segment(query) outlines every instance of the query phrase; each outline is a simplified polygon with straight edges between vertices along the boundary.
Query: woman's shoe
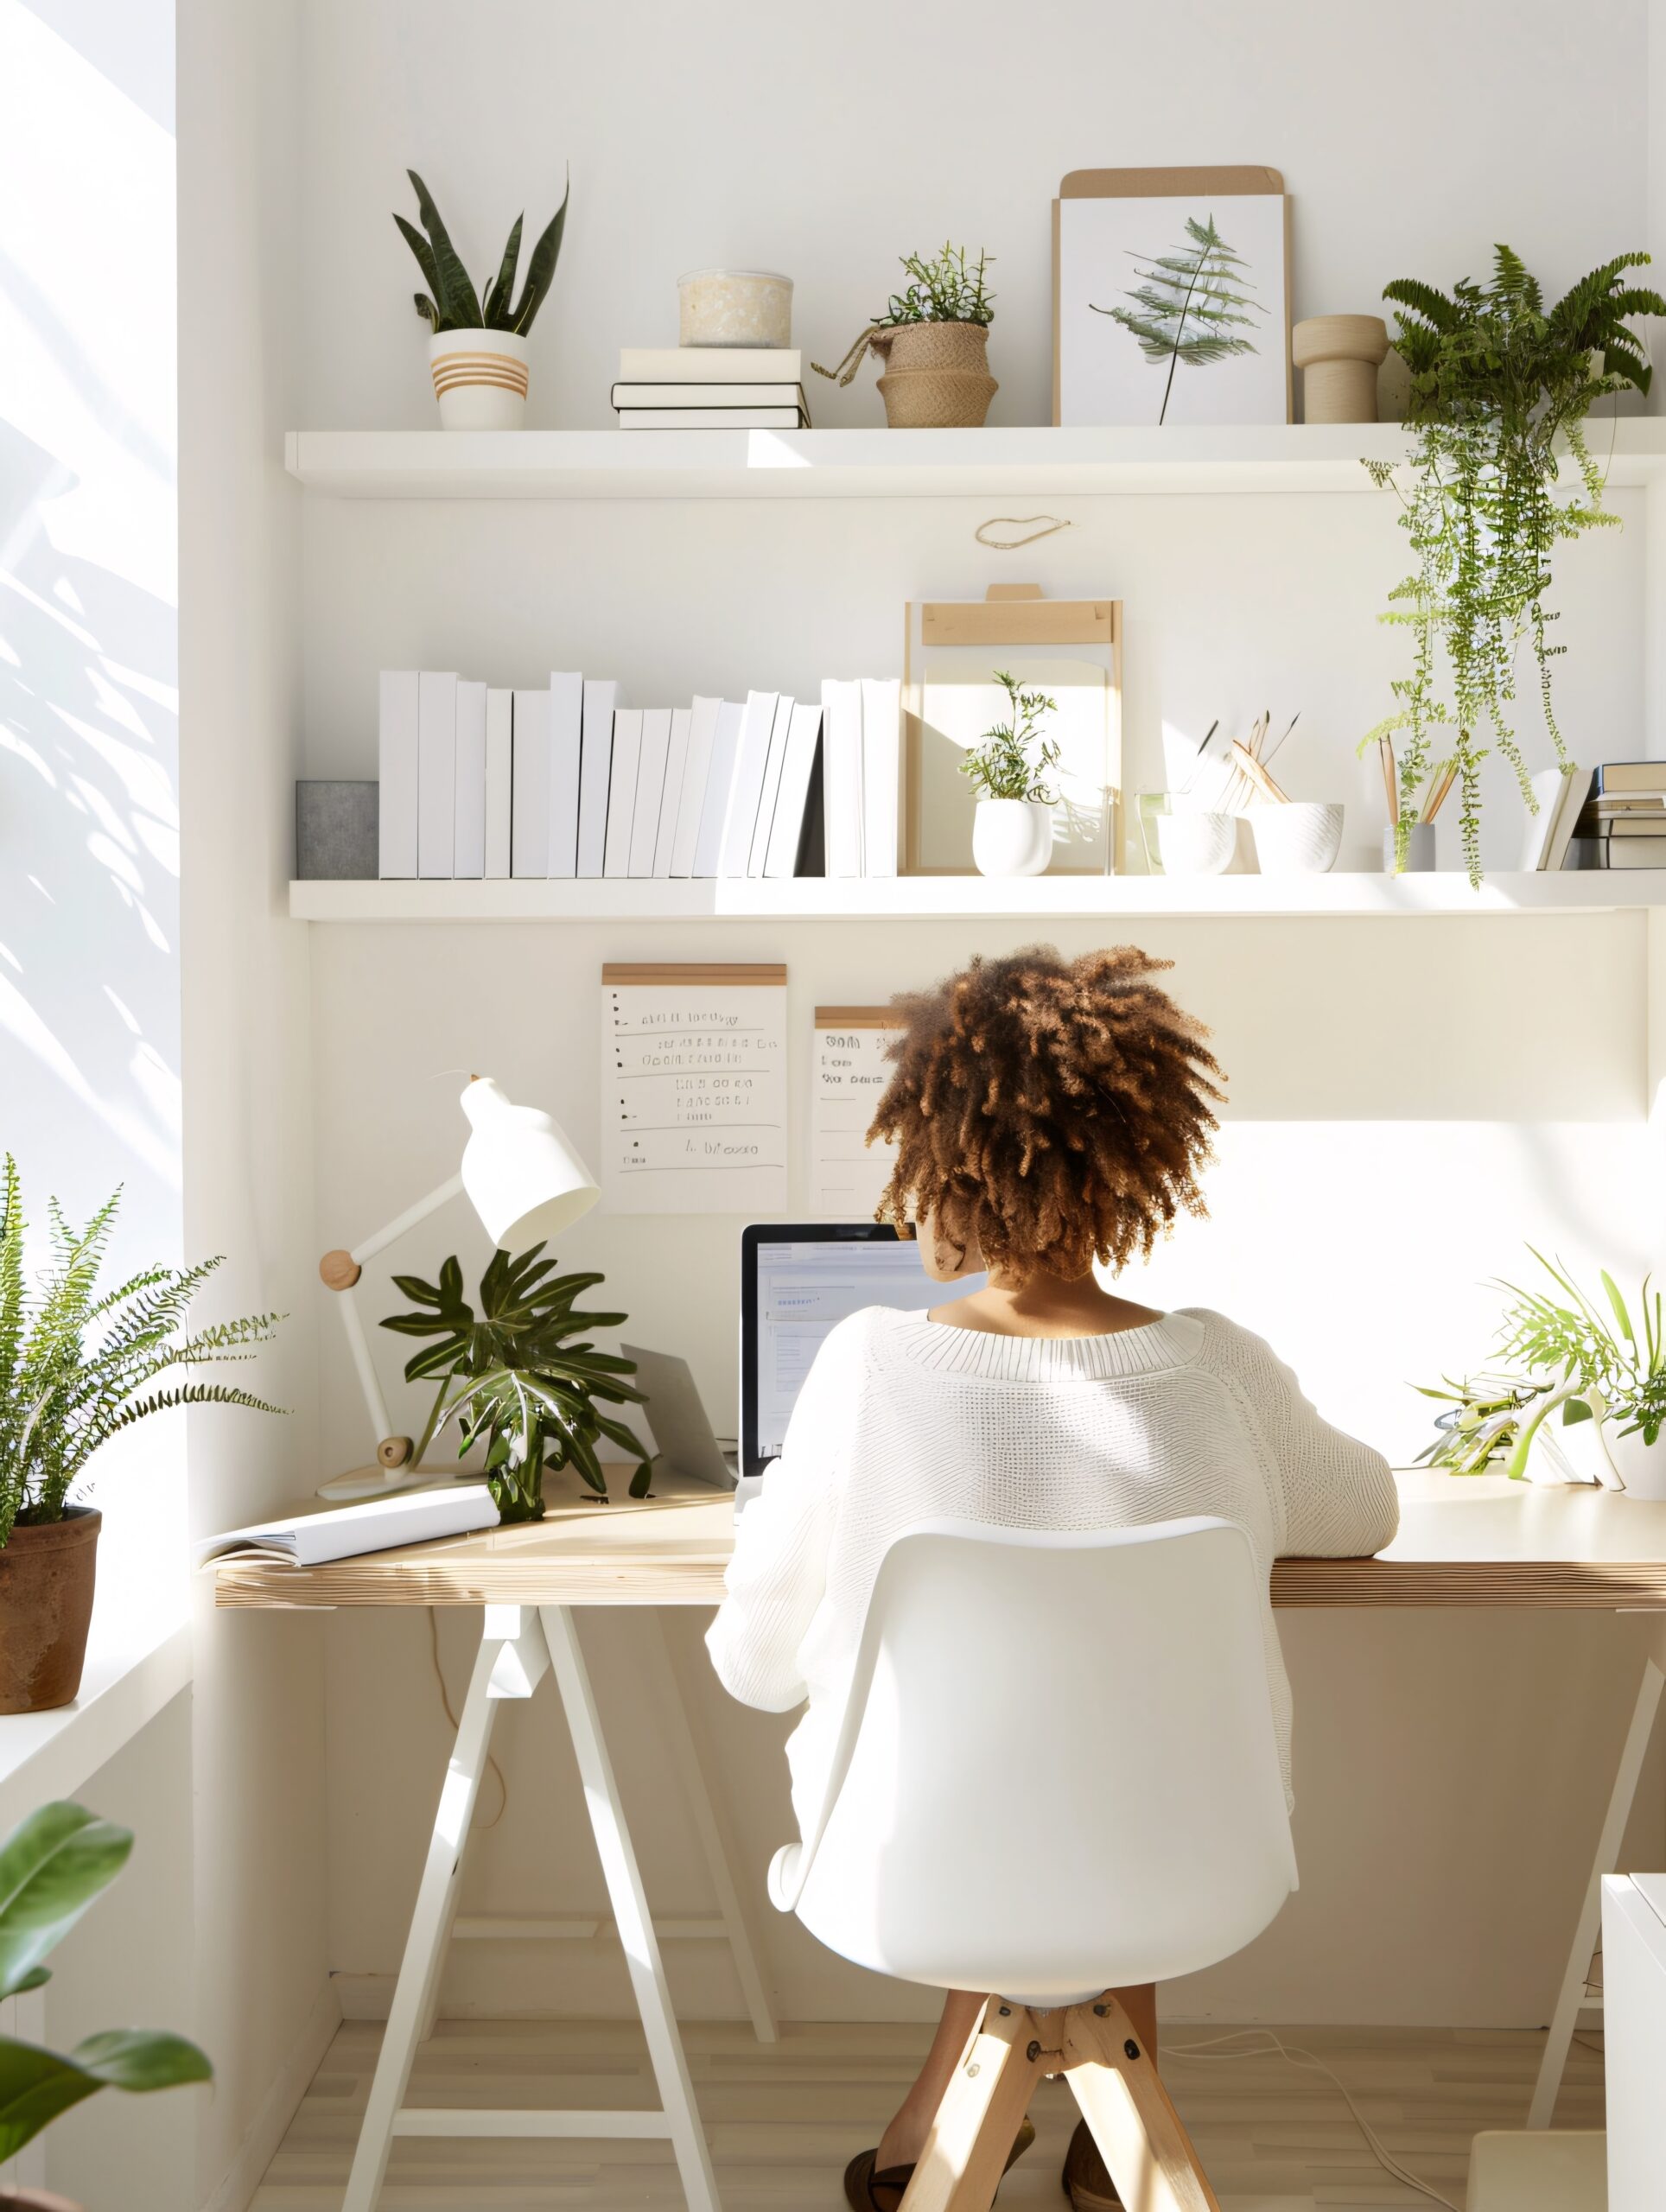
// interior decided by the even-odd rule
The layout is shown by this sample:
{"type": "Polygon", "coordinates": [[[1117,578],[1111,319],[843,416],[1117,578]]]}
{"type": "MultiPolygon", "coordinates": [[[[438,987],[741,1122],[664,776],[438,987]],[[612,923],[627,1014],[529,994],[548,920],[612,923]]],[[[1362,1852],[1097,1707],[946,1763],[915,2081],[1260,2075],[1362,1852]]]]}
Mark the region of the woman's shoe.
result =
{"type": "MultiPolygon", "coordinates": [[[[875,2148],[858,2153],[849,2164],[843,2177],[846,2198],[853,2212],[897,2212],[915,2167],[906,2164],[874,2171],[875,2148]]],[[[1035,2129],[1027,2116],[1021,2126],[1002,2172],[1008,2170],[1035,2141],[1035,2129]]]]}
{"type": "Polygon", "coordinates": [[[1070,2140],[1062,2172],[1062,2186],[1075,2212],[1123,2212],[1122,2203],[1106,2168],[1097,2145],[1085,2121],[1079,2121],[1070,2140]]]}

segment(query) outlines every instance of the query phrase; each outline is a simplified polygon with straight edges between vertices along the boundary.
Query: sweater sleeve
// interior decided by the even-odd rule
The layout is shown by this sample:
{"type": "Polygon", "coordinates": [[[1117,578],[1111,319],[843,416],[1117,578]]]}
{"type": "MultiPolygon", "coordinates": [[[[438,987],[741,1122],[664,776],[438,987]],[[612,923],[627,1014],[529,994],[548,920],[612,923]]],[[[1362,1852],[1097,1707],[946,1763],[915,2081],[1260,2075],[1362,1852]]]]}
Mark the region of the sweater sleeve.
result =
{"type": "Polygon", "coordinates": [[[803,1643],[823,1595],[849,1408],[853,1402],[859,1363],[855,1355],[855,1316],[829,1332],[795,1402],[781,1456],[766,1472],[760,1492],[737,1523],[734,1549],[725,1579],[726,1595],[705,1640],[719,1679],[734,1699],[761,1710],[785,1713],[803,1702],[808,1692],[799,1656],[803,1643]]]}
{"type": "Polygon", "coordinates": [[[1211,1325],[1221,1332],[1226,1376],[1242,1399],[1269,1464],[1282,1509],[1282,1552],[1292,1556],[1350,1557],[1374,1554],[1391,1541],[1398,1527],[1398,1497],[1389,1465],[1380,1452],[1326,1422],[1305,1397],[1296,1377],[1262,1339],[1212,1315],[1211,1325]]]}

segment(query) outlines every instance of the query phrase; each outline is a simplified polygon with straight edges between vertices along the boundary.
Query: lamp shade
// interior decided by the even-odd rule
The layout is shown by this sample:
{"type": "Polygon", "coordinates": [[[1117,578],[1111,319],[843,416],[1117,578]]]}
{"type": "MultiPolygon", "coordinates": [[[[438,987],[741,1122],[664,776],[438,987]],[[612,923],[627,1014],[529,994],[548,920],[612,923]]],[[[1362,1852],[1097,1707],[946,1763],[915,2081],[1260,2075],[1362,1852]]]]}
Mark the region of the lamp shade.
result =
{"type": "Polygon", "coordinates": [[[558,1236],[596,1204],[600,1192],[583,1161],[555,1121],[541,1110],[512,1103],[491,1077],[477,1077],[461,1093],[461,1103],[472,1126],[460,1169],[465,1192],[496,1246],[515,1252],[558,1236]]]}

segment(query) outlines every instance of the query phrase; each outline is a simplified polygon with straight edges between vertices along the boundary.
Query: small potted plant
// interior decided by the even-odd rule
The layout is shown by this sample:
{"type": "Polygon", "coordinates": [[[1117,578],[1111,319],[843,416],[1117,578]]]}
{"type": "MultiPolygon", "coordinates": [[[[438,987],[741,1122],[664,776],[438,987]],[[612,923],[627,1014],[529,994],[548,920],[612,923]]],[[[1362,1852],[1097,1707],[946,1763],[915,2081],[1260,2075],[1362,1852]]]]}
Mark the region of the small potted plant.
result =
{"type": "Polygon", "coordinates": [[[438,1393],[411,1463],[417,1466],[432,1440],[453,1420],[458,1424],[461,1456],[482,1443],[486,1478],[504,1522],[540,1520],[545,1512],[544,1473],[572,1465],[591,1492],[606,1500],[607,1479],[594,1447],[603,1435],[639,1462],[630,1487],[633,1497],[647,1493],[651,1456],[626,1427],[598,1411],[596,1402],[640,1402],[640,1394],[621,1379],[635,1372],[633,1362],[599,1351],[580,1333],[622,1326],[626,1314],[575,1311],[576,1298],[604,1280],[599,1272],[553,1276],[542,1243],[517,1258],[496,1250],[480,1279],[479,1314],[464,1297],[461,1265],[455,1255],[445,1261],[436,1285],[412,1276],[395,1276],[395,1286],[421,1310],[388,1317],[380,1325],[398,1334],[436,1339],[406,1362],[407,1381],[438,1380],[438,1393]]]}
{"type": "Polygon", "coordinates": [[[1504,1354],[1551,1385],[1523,1424],[1507,1471],[1522,1474],[1535,1433],[1553,1408],[1562,1406],[1565,1422],[1594,1417],[1602,1445],[1619,1488],[1635,1498],[1666,1500],[1666,1446],[1659,1440],[1666,1421],[1666,1325],[1662,1296],[1645,1277],[1637,1302],[1637,1320],[1609,1272],[1599,1270],[1606,1312],[1561,1267],[1534,1249],[1533,1255],[1551,1279],[1553,1293],[1502,1284],[1510,1299],[1498,1338],[1504,1354]]]}
{"type": "Polygon", "coordinates": [[[993,298],[986,289],[986,271],[992,257],[981,250],[975,264],[970,264],[966,250],[946,243],[939,254],[928,258],[914,253],[901,259],[911,281],[902,293],[890,296],[885,314],[869,322],[836,370],[812,362],[814,372],[848,385],[870,348],[885,366],[878,383],[890,428],[982,427],[998,385],[988,372],[987,337],[993,314],[993,298]]]}
{"type": "Polygon", "coordinates": [[[494,430],[520,428],[528,385],[528,334],[553,278],[562,242],[570,188],[532,250],[518,301],[513,296],[525,216],[516,218],[496,274],[481,296],[472,284],[423,179],[413,170],[407,172],[416,194],[423,230],[396,213],[393,219],[414,254],[429,289],[414,296],[416,311],[430,325],[429,352],[431,372],[443,429],[494,430]]]}
{"type": "MultiPolygon", "coordinates": [[[[50,1978],[43,1961],[121,1871],[132,1848],[133,1834],[70,1802],[48,1803],[24,1819],[0,1844],[0,2000],[38,1987],[50,1978]]],[[[213,2080],[213,2067],[199,2047],[169,2031],[118,2028],[90,2035],[66,2055],[0,2035],[0,2162],[8,2161],[61,2113],[107,2087],[138,2093],[213,2080]]],[[[31,2190],[0,2191],[0,2206],[18,2212],[79,2212],[67,2198],[31,2190]]]]}
{"type": "Polygon", "coordinates": [[[261,1314],[184,1334],[189,1307],[219,1259],[179,1271],[155,1265],[102,1294],[97,1282],[120,1199],[117,1192],[79,1232],[52,1204],[51,1262],[31,1293],[25,1272],[25,1226],[18,1170],[8,1155],[0,1185],[0,1713],[46,1710],[72,1702],[79,1692],[92,1603],[100,1513],[68,1499],[92,1456],[109,1439],[148,1415],[175,1407],[214,1403],[279,1412],[250,1393],[219,1382],[191,1382],[156,1390],[148,1387],[171,1369],[243,1360],[271,1338],[279,1316],[261,1314]]]}
{"type": "Polygon", "coordinates": [[[1047,868],[1052,846],[1052,810],[1059,799],[1046,786],[1046,778],[1060,760],[1057,743],[1041,735],[1040,716],[1058,711],[1055,700],[1040,691],[1026,690],[1010,673],[995,671],[993,679],[1008,694],[1007,720],[990,728],[959,765],[978,791],[973,832],[973,857],[979,871],[988,876],[1009,877],[1038,874],[1047,868]]]}

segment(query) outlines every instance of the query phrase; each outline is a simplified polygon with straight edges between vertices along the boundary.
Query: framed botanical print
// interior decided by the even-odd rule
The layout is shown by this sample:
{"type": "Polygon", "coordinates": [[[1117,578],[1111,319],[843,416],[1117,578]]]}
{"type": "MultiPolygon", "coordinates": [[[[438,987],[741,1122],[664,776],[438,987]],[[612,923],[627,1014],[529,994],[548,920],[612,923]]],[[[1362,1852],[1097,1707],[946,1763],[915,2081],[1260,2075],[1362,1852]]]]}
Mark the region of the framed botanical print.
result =
{"type": "Polygon", "coordinates": [[[1069,425],[1189,426],[1280,423],[1291,420],[1288,205],[1279,171],[1256,168],[1076,171],[1064,177],[1053,207],[1054,423],[1069,425]]]}

